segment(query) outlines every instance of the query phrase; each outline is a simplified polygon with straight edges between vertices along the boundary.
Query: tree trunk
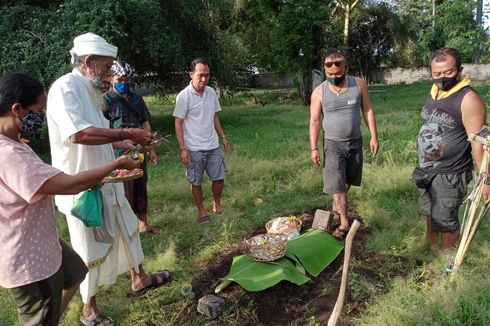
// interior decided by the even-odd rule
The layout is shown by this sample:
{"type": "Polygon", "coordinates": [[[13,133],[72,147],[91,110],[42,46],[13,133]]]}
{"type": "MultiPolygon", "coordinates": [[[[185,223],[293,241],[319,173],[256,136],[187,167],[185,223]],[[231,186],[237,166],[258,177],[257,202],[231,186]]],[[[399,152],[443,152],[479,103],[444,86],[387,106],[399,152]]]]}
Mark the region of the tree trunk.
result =
{"type": "Polygon", "coordinates": [[[349,36],[349,28],[350,10],[350,6],[348,5],[347,4],[344,8],[344,15],[345,13],[344,22],[344,46],[346,50],[348,48],[349,36]]]}
{"type": "MultiPolygon", "coordinates": [[[[483,26],[483,0],[477,0],[476,15],[476,20],[479,27],[483,26]]],[[[481,48],[480,44],[477,44],[473,52],[472,63],[478,64],[480,63],[481,53],[481,48]]]]}
{"type": "Polygon", "coordinates": [[[310,99],[312,91],[312,70],[310,69],[306,69],[306,70],[301,72],[300,75],[300,91],[301,95],[302,103],[306,106],[310,104],[310,99]]]}

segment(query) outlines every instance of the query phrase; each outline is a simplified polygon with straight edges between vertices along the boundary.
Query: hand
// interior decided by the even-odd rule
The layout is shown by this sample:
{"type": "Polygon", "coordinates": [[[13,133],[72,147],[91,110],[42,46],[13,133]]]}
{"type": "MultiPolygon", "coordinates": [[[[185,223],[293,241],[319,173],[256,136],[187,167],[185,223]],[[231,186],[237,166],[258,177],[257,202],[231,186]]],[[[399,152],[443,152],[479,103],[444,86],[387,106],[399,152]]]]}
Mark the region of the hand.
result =
{"type": "Polygon", "coordinates": [[[126,151],[129,151],[133,149],[135,145],[136,144],[132,141],[128,139],[125,140],[121,141],[120,141],[118,145],[120,146],[120,149],[122,149],[126,151]]]}
{"type": "Polygon", "coordinates": [[[182,162],[186,165],[188,165],[190,161],[190,157],[188,152],[187,149],[184,149],[180,151],[180,155],[182,162]]]}
{"type": "Polygon", "coordinates": [[[140,165],[141,161],[138,159],[133,159],[126,155],[122,155],[116,159],[116,163],[117,163],[119,169],[126,169],[131,170],[136,168],[140,165]]]}
{"type": "Polygon", "coordinates": [[[157,139],[155,135],[150,132],[143,129],[137,128],[128,128],[124,130],[126,136],[127,134],[127,138],[138,144],[145,145],[149,144],[151,141],[155,141],[157,139]]]}
{"type": "Polygon", "coordinates": [[[149,152],[149,156],[150,162],[152,165],[156,165],[158,161],[158,156],[154,149],[151,149],[149,152]]]}
{"type": "Polygon", "coordinates": [[[320,154],[318,150],[319,149],[315,149],[315,150],[310,151],[310,156],[313,163],[317,165],[320,165],[320,154]]]}
{"type": "Polygon", "coordinates": [[[370,143],[370,150],[372,154],[373,157],[377,155],[379,147],[379,144],[377,138],[371,138],[370,143]]]}
{"type": "Polygon", "coordinates": [[[227,138],[225,137],[226,138],[222,138],[222,141],[224,149],[225,152],[229,152],[231,150],[231,146],[230,146],[227,138]]]}

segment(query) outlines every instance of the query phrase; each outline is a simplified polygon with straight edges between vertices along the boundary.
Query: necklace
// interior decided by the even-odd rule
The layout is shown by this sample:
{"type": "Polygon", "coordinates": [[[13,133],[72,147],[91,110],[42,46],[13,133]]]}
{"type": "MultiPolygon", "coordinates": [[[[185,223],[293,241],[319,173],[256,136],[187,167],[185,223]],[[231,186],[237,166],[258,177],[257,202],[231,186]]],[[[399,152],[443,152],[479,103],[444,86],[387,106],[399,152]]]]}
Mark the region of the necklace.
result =
{"type": "Polygon", "coordinates": [[[336,96],[339,96],[340,94],[341,89],[342,91],[342,87],[338,88],[335,87],[337,86],[332,85],[333,90],[336,94],[336,96]]]}

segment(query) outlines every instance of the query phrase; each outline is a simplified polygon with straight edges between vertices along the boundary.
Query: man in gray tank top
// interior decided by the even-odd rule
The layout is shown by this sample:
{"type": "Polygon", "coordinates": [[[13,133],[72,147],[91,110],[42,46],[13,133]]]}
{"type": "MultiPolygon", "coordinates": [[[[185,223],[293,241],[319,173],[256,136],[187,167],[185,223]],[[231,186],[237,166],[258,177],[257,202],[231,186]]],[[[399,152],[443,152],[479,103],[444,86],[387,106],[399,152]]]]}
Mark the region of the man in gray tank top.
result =
{"type": "MultiPolygon", "coordinates": [[[[444,250],[454,248],[459,237],[459,227],[458,211],[467,191],[467,185],[471,179],[471,171],[473,167],[471,152],[479,170],[484,152],[482,145],[467,141],[468,135],[478,133],[486,122],[486,106],[480,97],[470,86],[469,77],[462,74],[461,57],[457,49],[443,48],[434,52],[429,64],[430,73],[434,83],[422,109],[422,126],[419,132],[417,143],[419,161],[417,169],[413,172],[413,178],[419,188],[419,208],[422,215],[426,216],[427,229],[426,242],[430,247],[441,234],[440,249],[444,250]],[[416,182],[424,179],[428,182],[416,182]]],[[[490,186],[486,185],[483,190],[484,200],[490,199],[490,186]]]]}
{"type": "Polygon", "coordinates": [[[377,153],[379,146],[378,142],[375,115],[369,99],[366,83],[362,79],[346,75],[347,65],[347,58],[345,54],[337,49],[327,53],[324,60],[324,67],[327,80],[314,89],[311,97],[310,112],[310,125],[309,130],[311,159],[314,164],[320,165],[320,152],[317,146],[321,125],[324,132],[323,150],[324,154],[324,167],[323,171],[324,185],[323,193],[332,194],[333,199],[332,210],[340,216],[340,226],[332,233],[335,237],[344,238],[350,228],[350,224],[347,212],[347,193],[351,185],[360,186],[362,177],[362,140],[360,127],[361,113],[368,128],[371,136],[370,143],[370,151],[374,157],[377,153]]]}

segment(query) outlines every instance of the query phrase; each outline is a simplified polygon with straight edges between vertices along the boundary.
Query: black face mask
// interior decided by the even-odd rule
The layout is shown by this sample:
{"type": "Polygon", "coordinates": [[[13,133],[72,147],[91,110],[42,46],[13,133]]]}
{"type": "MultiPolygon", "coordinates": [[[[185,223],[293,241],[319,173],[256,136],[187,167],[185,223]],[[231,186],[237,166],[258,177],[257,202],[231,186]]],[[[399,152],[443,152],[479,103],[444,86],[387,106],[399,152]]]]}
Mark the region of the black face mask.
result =
{"type": "Polygon", "coordinates": [[[340,86],[343,82],[345,79],[345,75],[343,75],[339,77],[329,77],[327,76],[326,78],[328,82],[336,86],[340,86]]]}
{"type": "Polygon", "coordinates": [[[440,89],[444,91],[447,91],[454,87],[458,82],[458,75],[451,77],[443,77],[435,79],[433,79],[434,82],[439,88],[440,89]]]}

